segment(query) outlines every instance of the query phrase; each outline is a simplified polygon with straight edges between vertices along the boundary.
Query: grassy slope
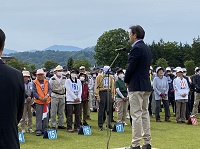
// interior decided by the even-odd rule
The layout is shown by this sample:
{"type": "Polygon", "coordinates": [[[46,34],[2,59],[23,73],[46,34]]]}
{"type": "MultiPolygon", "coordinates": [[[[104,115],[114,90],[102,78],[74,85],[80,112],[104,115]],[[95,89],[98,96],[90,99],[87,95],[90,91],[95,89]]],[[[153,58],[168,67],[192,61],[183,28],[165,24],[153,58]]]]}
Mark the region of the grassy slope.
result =
{"type": "MultiPolygon", "coordinates": [[[[69,133],[65,130],[57,130],[58,139],[54,140],[43,139],[42,136],[38,137],[34,134],[25,133],[25,143],[21,143],[21,149],[69,149],[67,148],[74,149],[78,148],[81,149],[106,149],[107,137],[107,133],[106,129],[99,131],[97,125],[97,113],[92,111],[91,116],[92,120],[87,122],[92,126],[92,136],[87,136],[79,135],[76,133],[69,133]]],[[[199,140],[200,126],[195,126],[183,124],[177,124],[174,117],[171,118],[172,122],[170,123],[165,122],[159,123],[155,123],[155,118],[151,118],[151,125],[152,141],[153,147],[161,149],[190,149],[188,148],[196,149],[200,148],[199,140]]],[[[120,133],[112,132],[109,147],[108,149],[121,147],[130,146],[131,140],[131,128],[128,118],[127,120],[128,126],[125,126],[125,133],[120,133]]],[[[35,117],[33,117],[34,125],[35,127],[35,117]]],[[[161,117],[164,117],[162,112],[161,117]]],[[[116,120],[116,115],[115,118],[116,120]]],[[[66,127],[66,122],[65,125],[66,127]]]]}

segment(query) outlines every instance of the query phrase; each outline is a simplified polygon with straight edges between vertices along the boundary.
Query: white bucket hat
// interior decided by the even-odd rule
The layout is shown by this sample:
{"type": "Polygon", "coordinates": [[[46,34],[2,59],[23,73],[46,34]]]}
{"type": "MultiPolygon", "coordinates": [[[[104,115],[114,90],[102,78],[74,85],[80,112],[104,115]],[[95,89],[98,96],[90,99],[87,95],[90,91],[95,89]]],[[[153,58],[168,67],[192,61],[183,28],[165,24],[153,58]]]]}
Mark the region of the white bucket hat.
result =
{"type": "Polygon", "coordinates": [[[30,72],[28,71],[22,71],[23,76],[26,77],[24,76],[29,77],[30,77],[30,72]]]}
{"type": "Polygon", "coordinates": [[[63,70],[63,67],[60,65],[59,65],[53,70],[56,71],[63,70]]]}

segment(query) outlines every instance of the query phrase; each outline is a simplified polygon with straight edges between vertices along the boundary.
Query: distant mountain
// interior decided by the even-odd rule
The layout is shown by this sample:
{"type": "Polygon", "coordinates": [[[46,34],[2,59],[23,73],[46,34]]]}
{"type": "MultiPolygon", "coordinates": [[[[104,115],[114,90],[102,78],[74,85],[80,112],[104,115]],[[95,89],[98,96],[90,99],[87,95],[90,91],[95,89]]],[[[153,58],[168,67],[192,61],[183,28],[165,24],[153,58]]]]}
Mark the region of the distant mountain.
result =
{"type": "Polygon", "coordinates": [[[95,46],[91,46],[93,47],[88,47],[84,49],[83,50],[83,51],[87,51],[94,52],[94,50],[95,46]]]}
{"type": "Polygon", "coordinates": [[[17,53],[17,51],[8,49],[5,48],[3,52],[3,55],[5,55],[13,53],[17,53]]]}
{"type": "Polygon", "coordinates": [[[48,50],[61,51],[80,51],[84,49],[78,47],[72,46],[58,45],[54,45],[49,47],[45,49],[44,50],[44,51],[48,50]]]}
{"type": "Polygon", "coordinates": [[[29,50],[26,52],[35,52],[40,50],[29,50]]]}
{"type": "Polygon", "coordinates": [[[94,58],[94,55],[95,53],[91,51],[87,51],[83,50],[79,51],[60,51],[50,50],[46,50],[44,51],[40,51],[32,52],[28,51],[22,52],[12,53],[8,55],[16,58],[21,61],[26,62],[27,62],[30,64],[35,64],[37,68],[42,67],[43,67],[45,61],[49,60],[53,60],[57,62],[61,65],[65,65],[67,64],[67,60],[71,57],[75,60],[79,59],[79,60],[83,59],[87,59],[91,65],[92,67],[96,62],[94,58]]]}

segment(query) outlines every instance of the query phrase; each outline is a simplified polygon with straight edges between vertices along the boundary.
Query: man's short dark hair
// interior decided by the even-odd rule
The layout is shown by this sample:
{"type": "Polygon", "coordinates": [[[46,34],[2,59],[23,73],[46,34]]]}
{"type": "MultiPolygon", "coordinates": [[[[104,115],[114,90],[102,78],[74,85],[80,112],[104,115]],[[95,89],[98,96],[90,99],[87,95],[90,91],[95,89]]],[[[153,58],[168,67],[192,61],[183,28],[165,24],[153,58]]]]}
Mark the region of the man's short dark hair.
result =
{"type": "Polygon", "coordinates": [[[0,28],[0,47],[1,49],[3,45],[5,41],[6,36],[5,38],[5,34],[0,28]]]}
{"type": "Polygon", "coordinates": [[[137,26],[132,26],[128,29],[131,29],[131,31],[133,35],[136,34],[137,39],[144,39],[145,33],[144,29],[139,25],[135,25],[137,26]]]}

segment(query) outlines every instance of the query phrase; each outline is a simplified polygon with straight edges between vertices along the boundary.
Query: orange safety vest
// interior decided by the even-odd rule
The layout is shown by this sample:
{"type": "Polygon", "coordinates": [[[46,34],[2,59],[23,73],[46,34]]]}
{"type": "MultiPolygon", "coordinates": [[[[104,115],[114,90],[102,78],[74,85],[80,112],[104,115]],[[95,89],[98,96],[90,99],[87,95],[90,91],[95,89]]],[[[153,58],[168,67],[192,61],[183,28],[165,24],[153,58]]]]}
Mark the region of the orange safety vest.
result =
{"type": "MultiPolygon", "coordinates": [[[[39,96],[39,97],[44,98],[48,93],[48,82],[45,78],[44,81],[44,90],[43,92],[40,84],[40,82],[36,79],[32,82],[34,82],[36,86],[36,90],[39,96]]],[[[34,102],[38,104],[45,104],[46,103],[47,104],[51,102],[51,98],[49,96],[46,102],[44,102],[38,99],[34,98],[34,102]]]]}

